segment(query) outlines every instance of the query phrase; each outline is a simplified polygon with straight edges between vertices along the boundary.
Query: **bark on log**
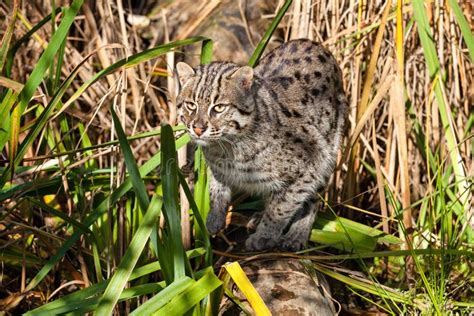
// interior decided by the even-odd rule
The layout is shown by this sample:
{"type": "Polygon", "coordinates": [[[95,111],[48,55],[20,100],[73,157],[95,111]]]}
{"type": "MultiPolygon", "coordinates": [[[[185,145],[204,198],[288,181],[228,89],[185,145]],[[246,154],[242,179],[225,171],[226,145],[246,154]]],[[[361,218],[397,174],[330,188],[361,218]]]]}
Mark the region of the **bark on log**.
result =
{"type": "MultiPolygon", "coordinates": [[[[337,315],[336,311],[332,300],[328,283],[323,275],[309,268],[310,263],[307,265],[296,259],[281,259],[277,260],[265,259],[264,260],[252,261],[241,265],[248,277],[274,316],[275,315],[312,315],[316,316],[337,315]]],[[[222,303],[219,315],[245,315],[230,299],[226,298],[222,303]]],[[[253,311],[245,298],[235,285],[236,284],[230,284],[233,293],[244,305],[249,311],[253,311]]]]}

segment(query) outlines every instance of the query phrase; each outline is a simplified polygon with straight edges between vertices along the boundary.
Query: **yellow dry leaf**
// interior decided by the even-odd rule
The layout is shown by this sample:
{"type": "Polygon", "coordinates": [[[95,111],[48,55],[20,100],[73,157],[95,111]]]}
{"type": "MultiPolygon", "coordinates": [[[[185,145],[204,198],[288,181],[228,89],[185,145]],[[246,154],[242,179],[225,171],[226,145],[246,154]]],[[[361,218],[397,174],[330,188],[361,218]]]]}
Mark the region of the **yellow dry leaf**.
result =
{"type": "Polygon", "coordinates": [[[224,266],[226,270],[242,293],[247,299],[257,316],[262,316],[271,315],[270,311],[265,304],[263,300],[250,281],[238,262],[232,262],[224,266]]]}

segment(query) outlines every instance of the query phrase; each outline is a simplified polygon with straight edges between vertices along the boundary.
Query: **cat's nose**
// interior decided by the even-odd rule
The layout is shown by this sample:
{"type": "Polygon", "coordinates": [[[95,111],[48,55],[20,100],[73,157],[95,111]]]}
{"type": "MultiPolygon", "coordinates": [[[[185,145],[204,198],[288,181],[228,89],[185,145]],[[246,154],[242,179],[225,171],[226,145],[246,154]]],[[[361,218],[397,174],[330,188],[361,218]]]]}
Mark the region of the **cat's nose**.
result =
{"type": "Polygon", "coordinates": [[[206,130],[207,128],[207,124],[200,123],[196,123],[193,125],[193,129],[195,133],[197,136],[201,136],[206,130]]]}

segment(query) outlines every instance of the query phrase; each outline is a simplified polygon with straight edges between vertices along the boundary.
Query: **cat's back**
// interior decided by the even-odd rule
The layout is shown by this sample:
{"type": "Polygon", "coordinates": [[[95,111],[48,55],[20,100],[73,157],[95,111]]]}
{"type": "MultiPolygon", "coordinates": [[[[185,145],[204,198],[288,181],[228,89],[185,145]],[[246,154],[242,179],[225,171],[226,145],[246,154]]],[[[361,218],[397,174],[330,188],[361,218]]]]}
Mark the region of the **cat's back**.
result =
{"type": "Polygon", "coordinates": [[[283,91],[291,92],[299,94],[300,90],[305,90],[309,94],[307,97],[317,98],[327,94],[335,96],[339,94],[343,94],[342,79],[342,75],[336,60],[330,52],[320,44],[307,39],[300,39],[290,41],[269,52],[267,55],[262,58],[255,70],[256,76],[260,78],[269,85],[276,87],[281,87],[283,91]]]}
{"type": "Polygon", "coordinates": [[[348,111],[348,103],[343,88],[341,71],[335,59],[329,51],[321,45],[306,39],[290,41],[269,52],[254,70],[259,83],[257,91],[258,109],[263,119],[261,125],[271,130],[278,130],[281,134],[282,148],[288,147],[290,151],[299,150],[303,153],[303,157],[311,157],[312,161],[316,161],[315,156],[321,157],[320,164],[327,159],[332,164],[342,138],[348,111]]]}

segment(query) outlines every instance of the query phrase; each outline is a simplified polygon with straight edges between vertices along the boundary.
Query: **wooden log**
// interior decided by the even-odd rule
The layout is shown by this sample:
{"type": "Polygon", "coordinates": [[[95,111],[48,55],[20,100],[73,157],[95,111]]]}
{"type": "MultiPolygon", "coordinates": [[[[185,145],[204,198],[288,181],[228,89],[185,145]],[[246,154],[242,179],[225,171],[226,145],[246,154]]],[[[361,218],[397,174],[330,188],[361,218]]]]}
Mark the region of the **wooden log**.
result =
{"type": "MultiPolygon", "coordinates": [[[[310,268],[311,263],[296,259],[262,259],[243,263],[242,267],[246,273],[249,279],[260,295],[273,315],[296,315],[300,316],[312,315],[316,316],[337,315],[332,299],[329,286],[324,276],[320,273],[310,268]]],[[[220,308],[219,315],[246,315],[229,299],[225,297],[220,308]]],[[[229,286],[233,293],[243,304],[249,311],[253,310],[235,284],[231,283],[229,286]]]]}

